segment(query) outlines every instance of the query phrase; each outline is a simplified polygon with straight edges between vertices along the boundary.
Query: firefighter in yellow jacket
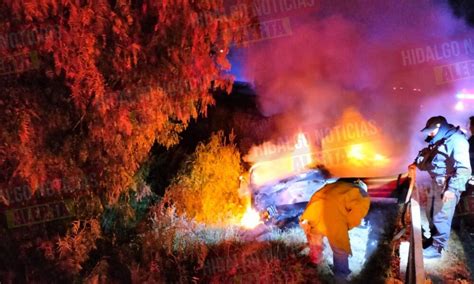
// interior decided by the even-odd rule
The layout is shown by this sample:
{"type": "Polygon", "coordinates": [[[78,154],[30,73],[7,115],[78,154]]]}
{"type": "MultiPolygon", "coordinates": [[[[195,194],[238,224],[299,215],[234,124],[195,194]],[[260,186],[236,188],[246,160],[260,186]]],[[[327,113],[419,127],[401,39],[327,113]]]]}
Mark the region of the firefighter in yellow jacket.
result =
{"type": "Polygon", "coordinates": [[[370,204],[370,200],[367,193],[367,185],[361,181],[349,182],[339,180],[327,184],[315,193],[313,195],[300,219],[300,223],[306,234],[310,249],[310,258],[313,263],[319,263],[322,250],[322,239],[326,236],[333,252],[334,265],[333,270],[335,277],[341,279],[346,279],[351,272],[348,263],[348,257],[352,254],[349,237],[349,230],[359,225],[368,212],[370,204]]]}

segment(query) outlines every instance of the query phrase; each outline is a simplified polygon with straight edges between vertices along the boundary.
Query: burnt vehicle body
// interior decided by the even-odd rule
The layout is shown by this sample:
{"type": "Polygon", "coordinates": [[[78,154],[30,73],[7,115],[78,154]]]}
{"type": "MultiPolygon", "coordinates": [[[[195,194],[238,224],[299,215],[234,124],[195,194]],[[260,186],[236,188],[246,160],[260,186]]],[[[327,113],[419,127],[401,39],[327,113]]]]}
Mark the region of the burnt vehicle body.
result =
{"type": "Polygon", "coordinates": [[[295,174],[291,176],[274,181],[258,186],[253,185],[250,179],[250,188],[252,195],[252,207],[260,213],[260,215],[266,224],[272,224],[282,228],[297,225],[299,217],[305,209],[307,204],[314,193],[321,189],[325,184],[340,180],[352,182],[359,179],[366,183],[368,187],[368,193],[372,202],[380,202],[399,203],[403,202],[407,192],[409,184],[409,178],[405,175],[400,175],[388,177],[378,177],[374,178],[362,177],[336,178],[327,178],[321,170],[317,169],[310,169],[295,174]]]}

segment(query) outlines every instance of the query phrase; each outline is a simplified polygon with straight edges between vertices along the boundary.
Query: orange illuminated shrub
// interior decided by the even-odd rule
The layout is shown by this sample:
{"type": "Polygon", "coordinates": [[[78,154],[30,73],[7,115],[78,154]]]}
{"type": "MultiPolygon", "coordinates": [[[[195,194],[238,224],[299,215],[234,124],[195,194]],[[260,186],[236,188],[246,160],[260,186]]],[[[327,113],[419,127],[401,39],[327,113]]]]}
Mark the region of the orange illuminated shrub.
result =
{"type": "Polygon", "coordinates": [[[242,171],[240,155],[236,147],[233,143],[233,135],[227,140],[222,131],[212,135],[212,136],[206,144],[202,143],[198,145],[195,152],[181,170],[178,175],[167,190],[165,197],[171,199],[175,205],[179,214],[186,214],[189,218],[194,218],[198,221],[210,224],[224,224],[235,223],[237,219],[241,216],[244,210],[244,200],[239,197],[239,177],[242,171]]]}

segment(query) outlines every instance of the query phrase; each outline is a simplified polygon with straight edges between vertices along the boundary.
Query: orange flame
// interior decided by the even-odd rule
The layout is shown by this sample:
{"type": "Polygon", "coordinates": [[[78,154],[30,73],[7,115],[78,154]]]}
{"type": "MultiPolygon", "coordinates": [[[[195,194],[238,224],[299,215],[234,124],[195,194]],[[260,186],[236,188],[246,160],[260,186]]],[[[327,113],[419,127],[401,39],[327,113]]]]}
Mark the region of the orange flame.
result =
{"type": "Polygon", "coordinates": [[[369,163],[372,165],[376,165],[380,166],[388,162],[388,158],[381,154],[374,151],[375,146],[369,143],[364,144],[355,144],[348,147],[347,152],[347,156],[350,163],[356,164],[360,164],[369,163]]]}
{"type": "Polygon", "coordinates": [[[391,159],[386,156],[390,154],[389,141],[385,137],[375,121],[367,120],[356,109],[350,108],[345,110],[341,118],[331,131],[322,141],[322,148],[323,158],[321,162],[336,176],[375,176],[390,174],[391,159]]]}

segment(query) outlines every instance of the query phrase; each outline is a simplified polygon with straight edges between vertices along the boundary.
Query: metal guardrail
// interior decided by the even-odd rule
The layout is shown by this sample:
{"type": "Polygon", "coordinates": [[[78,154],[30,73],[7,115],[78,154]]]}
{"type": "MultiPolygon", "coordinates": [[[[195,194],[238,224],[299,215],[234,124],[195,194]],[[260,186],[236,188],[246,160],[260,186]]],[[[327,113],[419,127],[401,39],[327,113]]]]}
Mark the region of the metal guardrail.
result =
{"type": "Polygon", "coordinates": [[[406,209],[409,217],[409,225],[410,229],[407,231],[409,234],[409,249],[406,278],[405,282],[409,284],[414,283],[418,284],[425,283],[425,274],[423,258],[422,236],[421,215],[419,200],[419,194],[415,187],[416,177],[416,168],[414,165],[410,165],[408,171],[408,175],[410,179],[410,184],[405,202],[406,209]]]}

